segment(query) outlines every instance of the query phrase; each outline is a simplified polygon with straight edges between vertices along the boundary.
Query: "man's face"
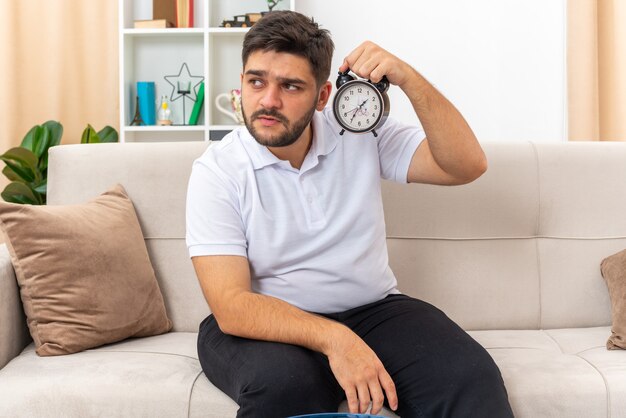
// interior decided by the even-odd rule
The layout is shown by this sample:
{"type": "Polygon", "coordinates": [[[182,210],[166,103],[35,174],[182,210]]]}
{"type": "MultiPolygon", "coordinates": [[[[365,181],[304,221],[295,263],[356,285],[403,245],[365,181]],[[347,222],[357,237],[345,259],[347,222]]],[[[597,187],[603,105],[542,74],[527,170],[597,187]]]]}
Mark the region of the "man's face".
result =
{"type": "Polygon", "coordinates": [[[327,100],[327,96],[320,108],[320,95],[308,61],[304,58],[296,55],[271,51],[257,51],[249,55],[242,76],[242,107],[245,123],[250,133],[260,144],[271,147],[284,147],[292,144],[298,140],[309,125],[316,109],[322,110],[327,100]]]}

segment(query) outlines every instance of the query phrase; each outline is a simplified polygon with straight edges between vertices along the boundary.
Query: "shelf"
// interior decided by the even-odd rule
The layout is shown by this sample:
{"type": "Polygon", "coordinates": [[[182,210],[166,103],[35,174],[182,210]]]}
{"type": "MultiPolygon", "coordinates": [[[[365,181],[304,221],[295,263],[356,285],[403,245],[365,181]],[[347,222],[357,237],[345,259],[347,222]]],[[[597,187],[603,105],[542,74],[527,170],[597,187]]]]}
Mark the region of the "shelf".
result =
{"type": "Polygon", "coordinates": [[[251,28],[230,28],[216,27],[212,27],[208,29],[209,33],[213,34],[226,35],[243,34],[247,33],[250,29],[251,28]]]}
{"type": "Polygon", "coordinates": [[[206,129],[204,125],[184,125],[166,126],[151,125],[147,126],[126,126],[123,128],[125,132],[197,132],[202,132],[206,129]]]}
{"type": "Polygon", "coordinates": [[[153,29],[155,28],[147,29],[136,29],[124,29],[123,33],[124,35],[143,36],[178,35],[191,35],[196,34],[201,35],[205,32],[203,28],[173,28],[153,29]]]}
{"type": "Polygon", "coordinates": [[[132,36],[157,36],[166,35],[170,36],[181,35],[201,35],[208,31],[208,33],[218,35],[239,35],[247,33],[251,28],[241,28],[237,27],[233,28],[215,27],[205,29],[203,28],[163,28],[159,29],[155,28],[138,29],[132,28],[124,29],[122,34],[132,36]]]}
{"type": "Polygon", "coordinates": [[[209,130],[214,131],[216,130],[231,131],[246,125],[210,125],[209,128],[209,130]]]}

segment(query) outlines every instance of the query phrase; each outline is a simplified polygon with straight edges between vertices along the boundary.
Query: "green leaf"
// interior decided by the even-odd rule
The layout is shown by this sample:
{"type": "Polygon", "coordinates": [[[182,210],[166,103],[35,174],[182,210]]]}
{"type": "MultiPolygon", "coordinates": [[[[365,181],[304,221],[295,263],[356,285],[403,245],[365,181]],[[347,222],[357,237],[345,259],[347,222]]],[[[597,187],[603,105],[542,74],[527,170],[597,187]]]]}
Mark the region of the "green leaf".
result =
{"type": "Polygon", "coordinates": [[[39,168],[44,177],[46,177],[47,170],[48,166],[49,150],[49,148],[48,148],[43,156],[44,157],[39,160],[39,168]]]}
{"type": "Polygon", "coordinates": [[[25,148],[21,147],[15,147],[10,149],[3,154],[0,155],[0,159],[5,160],[9,159],[18,162],[24,166],[28,167],[35,168],[37,164],[37,156],[31,151],[25,148]]]}
{"type": "Polygon", "coordinates": [[[82,134],[81,141],[82,144],[87,143],[99,143],[100,139],[97,134],[93,127],[89,124],[88,124],[82,134]]]}
{"type": "Polygon", "coordinates": [[[50,142],[50,146],[55,146],[60,144],[63,133],[63,126],[57,121],[49,120],[42,125],[48,128],[51,134],[50,142]]]}
{"type": "Polygon", "coordinates": [[[33,188],[34,191],[40,194],[45,195],[47,192],[47,179],[44,179],[43,182],[33,188]]]}
{"type": "Polygon", "coordinates": [[[43,155],[44,150],[49,142],[50,133],[47,127],[37,125],[29,130],[22,142],[21,147],[29,150],[35,153],[38,159],[43,155]]]}
{"type": "Polygon", "coordinates": [[[2,172],[10,181],[21,181],[23,182],[22,178],[14,171],[8,166],[5,166],[2,172]]]}
{"type": "Polygon", "coordinates": [[[40,204],[40,199],[32,189],[28,186],[22,183],[18,182],[13,182],[6,186],[1,195],[5,201],[14,203],[31,204],[35,205],[40,204]]]}
{"type": "Polygon", "coordinates": [[[14,172],[27,182],[31,182],[36,180],[40,180],[42,176],[40,172],[37,168],[38,158],[33,152],[25,148],[20,147],[16,147],[10,149],[0,156],[0,160],[4,161],[14,172]]]}
{"type": "Polygon", "coordinates": [[[33,151],[34,147],[34,141],[37,131],[43,129],[40,125],[36,125],[30,129],[25,136],[22,141],[20,146],[32,151],[33,151]]]}
{"type": "Polygon", "coordinates": [[[42,157],[49,147],[50,138],[51,134],[48,128],[43,125],[40,130],[37,130],[37,134],[35,135],[33,147],[32,151],[36,155],[38,159],[38,163],[43,159],[42,157]]]}
{"type": "Polygon", "coordinates": [[[16,195],[8,194],[3,191],[0,195],[4,201],[11,203],[22,204],[30,204],[32,205],[37,204],[21,195],[16,195]]]}
{"type": "Polygon", "coordinates": [[[44,123],[43,126],[49,130],[50,134],[50,140],[48,141],[48,145],[39,161],[39,167],[45,178],[45,174],[48,166],[48,158],[49,148],[60,144],[63,132],[63,126],[59,122],[50,120],[44,123]]]}
{"type": "Polygon", "coordinates": [[[100,142],[105,143],[109,143],[118,142],[118,133],[115,129],[108,125],[101,130],[97,134],[100,139],[100,142]]]}
{"type": "Polygon", "coordinates": [[[5,160],[5,162],[9,168],[21,178],[21,182],[25,183],[29,183],[35,180],[35,173],[31,170],[20,165],[11,160],[5,160]]]}

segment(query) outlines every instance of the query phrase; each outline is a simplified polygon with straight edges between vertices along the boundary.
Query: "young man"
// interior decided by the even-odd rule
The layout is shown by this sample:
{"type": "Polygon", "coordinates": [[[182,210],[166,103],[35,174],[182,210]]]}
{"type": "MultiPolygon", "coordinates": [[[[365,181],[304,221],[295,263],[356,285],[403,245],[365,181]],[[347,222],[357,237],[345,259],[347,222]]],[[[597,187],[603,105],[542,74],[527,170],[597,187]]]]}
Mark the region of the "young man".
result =
{"type": "Polygon", "coordinates": [[[379,179],[449,185],[471,182],[484,172],[488,164],[475,136],[458,111],[410,66],[373,43],[365,42],[346,57],[339,71],[350,69],[359,76],[376,82],[386,75],[390,83],[401,88],[411,101],[425,131],[388,119],[377,135],[343,134],[327,105],[331,92],[329,73],[334,46],[328,32],[296,12],[272,12],[247,33],[243,44],[242,104],[247,128],[234,131],[195,161],[189,185],[187,208],[187,243],[200,284],[213,313],[201,323],[198,344],[199,359],[207,378],[239,404],[238,417],[281,417],[308,413],[337,411],[338,405],[346,398],[351,412],[379,412],[385,403],[403,417],[512,417],[500,372],[486,351],[433,305],[399,294],[388,260],[379,179]]]}

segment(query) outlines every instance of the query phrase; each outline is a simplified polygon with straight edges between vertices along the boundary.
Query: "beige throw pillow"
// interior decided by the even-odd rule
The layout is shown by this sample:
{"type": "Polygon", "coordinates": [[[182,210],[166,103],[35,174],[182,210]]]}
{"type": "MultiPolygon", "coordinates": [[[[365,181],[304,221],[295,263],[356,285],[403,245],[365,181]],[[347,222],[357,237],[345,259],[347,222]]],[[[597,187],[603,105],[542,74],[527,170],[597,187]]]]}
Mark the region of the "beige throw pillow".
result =
{"type": "Polygon", "coordinates": [[[611,302],[612,318],[612,334],[607,342],[607,349],[626,349],[626,250],[622,251],[604,259],[601,264],[601,273],[607,284],[608,289],[611,302]]]}
{"type": "Polygon", "coordinates": [[[0,202],[0,225],[5,234],[18,282],[29,329],[39,355],[44,356],[68,354],[133,337],[140,337],[161,334],[169,331],[173,325],[166,315],[164,303],[147,251],[140,226],[132,203],[122,186],[117,185],[108,191],[85,204],[61,206],[33,206],[0,202]]]}

